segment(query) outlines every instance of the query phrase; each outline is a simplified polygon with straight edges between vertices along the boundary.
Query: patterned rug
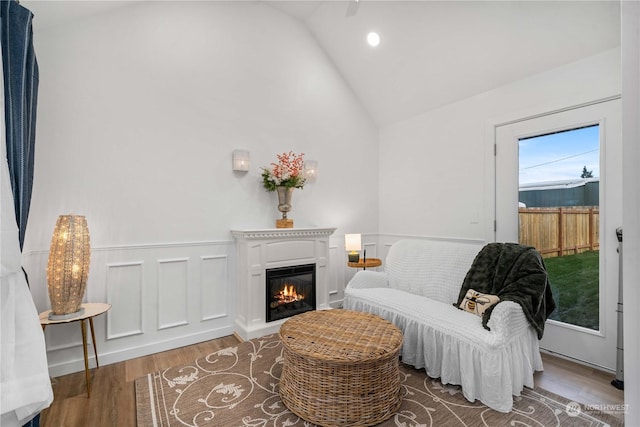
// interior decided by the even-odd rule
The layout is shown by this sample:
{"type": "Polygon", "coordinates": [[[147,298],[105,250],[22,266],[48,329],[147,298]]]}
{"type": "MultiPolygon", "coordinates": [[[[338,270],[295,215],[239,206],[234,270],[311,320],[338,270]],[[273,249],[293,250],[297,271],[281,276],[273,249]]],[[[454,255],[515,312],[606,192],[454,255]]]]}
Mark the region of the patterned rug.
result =
{"type": "MultiPolygon", "coordinates": [[[[257,427],[313,427],[311,423],[305,421],[288,411],[279,398],[278,386],[283,360],[281,343],[276,334],[244,342],[202,357],[185,366],[173,367],[138,378],[135,382],[138,427],[175,426],[257,427]]],[[[622,426],[622,422],[613,416],[588,410],[584,406],[540,389],[525,389],[520,397],[515,398],[513,412],[506,414],[494,411],[478,402],[470,403],[463,396],[459,387],[441,384],[437,379],[429,378],[424,371],[401,364],[403,400],[398,412],[379,426],[388,427],[495,426],[572,426],[589,427],[622,426]]]]}

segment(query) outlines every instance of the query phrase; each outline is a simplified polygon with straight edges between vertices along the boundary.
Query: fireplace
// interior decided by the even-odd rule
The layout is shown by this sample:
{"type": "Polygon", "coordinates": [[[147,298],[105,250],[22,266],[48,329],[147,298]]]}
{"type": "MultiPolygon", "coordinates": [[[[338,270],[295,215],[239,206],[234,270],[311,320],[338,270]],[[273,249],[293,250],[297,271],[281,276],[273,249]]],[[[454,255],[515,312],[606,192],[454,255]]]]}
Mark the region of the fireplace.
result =
{"type": "Polygon", "coordinates": [[[287,319],[266,321],[270,311],[265,308],[271,305],[270,295],[267,303],[265,287],[267,271],[294,265],[315,265],[314,292],[315,298],[308,300],[316,310],[330,309],[330,296],[339,292],[331,288],[337,286],[335,281],[330,282],[329,270],[330,252],[329,236],[334,232],[335,228],[285,228],[281,229],[259,229],[231,230],[237,242],[237,272],[236,309],[234,323],[234,332],[245,341],[278,332],[281,326],[287,319]]]}
{"type": "Polygon", "coordinates": [[[266,321],[270,322],[293,316],[308,311],[316,310],[316,285],[315,264],[301,265],[267,269],[266,273],[266,321]]]}

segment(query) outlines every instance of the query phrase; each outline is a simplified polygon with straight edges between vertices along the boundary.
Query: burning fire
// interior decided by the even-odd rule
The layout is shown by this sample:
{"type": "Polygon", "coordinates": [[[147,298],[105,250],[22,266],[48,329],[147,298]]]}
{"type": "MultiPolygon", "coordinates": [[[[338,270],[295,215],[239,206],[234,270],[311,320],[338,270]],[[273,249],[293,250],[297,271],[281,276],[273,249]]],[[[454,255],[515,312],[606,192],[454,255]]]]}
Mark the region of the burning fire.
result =
{"type": "Polygon", "coordinates": [[[281,290],[274,294],[275,303],[277,305],[290,303],[303,300],[305,296],[301,293],[298,293],[294,285],[289,284],[285,284],[281,290]]]}

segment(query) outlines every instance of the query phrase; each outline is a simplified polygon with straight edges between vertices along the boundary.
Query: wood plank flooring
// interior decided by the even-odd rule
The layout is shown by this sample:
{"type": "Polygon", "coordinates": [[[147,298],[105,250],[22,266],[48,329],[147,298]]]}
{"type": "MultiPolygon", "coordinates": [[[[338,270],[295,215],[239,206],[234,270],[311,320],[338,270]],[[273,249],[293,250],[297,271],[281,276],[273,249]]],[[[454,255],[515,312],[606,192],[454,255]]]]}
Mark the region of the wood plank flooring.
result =
{"type": "MultiPolygon", "coordinates": [[[[534,373],[535,385],[574,401],[588,405],[619,405],[624,404],[624,392],[611,385],[611,381],[615,378],[615,374],[577,363],[546,353],[542,353],[544,371],[534,373]]],[[[621,413],[611,413],[622,421],[625,416],[621,413]]]]}
{"type": "MultiPolygon", "coordinates": [[[[233,335],[217,339],[185,347],[104,366],[91,370],[92,385],[91,390],[91,398],[87,398],[84,371],[59,377],[53,379],[54,403],[41,414],[41,427],[136,427],[134,379],[144,375],[168,367],[190,362],[203,355],[237,344],[239,340],[233,335]]],[[[623,392],[610,385],[614,375],[575,363],[547,354],[543,354],[545,371],[535,374],[536,385],[550,391],[581,403],[595,405],[623,403],[623,392]]],[[[615,415],[622,419],[623,415],[615,415]]]]}

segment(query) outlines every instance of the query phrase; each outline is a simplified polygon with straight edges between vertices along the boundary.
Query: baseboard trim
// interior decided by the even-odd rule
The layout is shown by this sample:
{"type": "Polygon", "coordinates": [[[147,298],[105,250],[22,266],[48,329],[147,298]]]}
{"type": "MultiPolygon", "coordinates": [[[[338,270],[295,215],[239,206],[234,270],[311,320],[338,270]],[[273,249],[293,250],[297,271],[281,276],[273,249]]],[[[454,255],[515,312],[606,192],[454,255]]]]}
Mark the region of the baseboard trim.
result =
{"type": "MultiPolygon", "coordinates": [[[[100,353],[100,348],[98,348],[98,354],[100,365],[103,366],[157,353],[199,343],[231,335],[234,335],[234,327],[231,325],[216,329],[201,332],[169,340],[156,342],[131,348],[104,353],[100,353]]],[[[56,364],[50,364],[48,368],[50,377],[57,377],[73,373],[84,371],[84,359],[82,355],[82,349],[79,349],[79,357],[71,360],[56,364]]],[[[89,349],[89,369],[95,369],[96,365],[95,358],[91,349],[89,349]]]]}
{"type": "Polygon", "coordinates": [[[600,365],[589,362],[581,359],[568,356],[562,354],[548,349],[540,348],[540,352],[556,357],[573,362],[609,373],[616,374],[616,370],[600,365]]]}

